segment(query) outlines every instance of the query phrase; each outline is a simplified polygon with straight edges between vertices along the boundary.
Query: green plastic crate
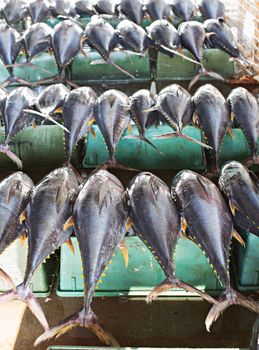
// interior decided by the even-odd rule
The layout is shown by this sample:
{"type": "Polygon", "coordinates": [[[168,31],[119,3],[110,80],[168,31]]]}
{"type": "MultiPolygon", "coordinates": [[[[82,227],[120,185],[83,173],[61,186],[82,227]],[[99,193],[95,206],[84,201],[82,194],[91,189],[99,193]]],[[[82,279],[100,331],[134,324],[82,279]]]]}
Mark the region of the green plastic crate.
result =
{"type": "MultiPolygon", "coordinates": [[[[181,83],[185,87],[187,87],[190,81],[195,75],[197,72],[199,67],[198,65],[185,60],[178,56],[172,58],[162,53],[158,53],[157,60],[155,78],[159,90],[171,83],[181,83]]],[[[234,63],[229,61],[230,56],[222,50],[216,49],[204,49],[204,64],[207,69],[215,72],[221,75],[226,79],[233,79],[235,75],[235,67],[234,63]]],[[[225,84],[205,75],[197,85],[206,83],[211,82],[216,83],[217,87],[221,89],[226,90],[225,84]]],[[[193,58],[191,54],[188,50],[184,49],[183,52],[187,57],[193,58]]]]}
{"type": "MultiPolygon", "coordinates": [[[[150,251],[138,237],[135,236],[126,238],[126,243],[129,255],[129,264],[127,268],[125,267],[122,255],[118,246],[110,263],[96,290],[95,296],[144,296],[148,294],[151,289],[165,279],[163,271],[150,251]]],[[[180,238],[175,251],[176,267],[176,275],[184,281],[193,285],[202,290],[205,290],[213,294],[218,294],[221,289],[220,284],[217,278],[214,274],[205,256],[199,248],[192,242],[184,238],[180,238]]],[[[69,249],[68,245],[62,245],[61,252],[59,284],[57,295],[67,297],[83,296],[83,273],[80,253],[77,239],[73,236],[72,241],[75,248],[75,256],[69,249]]],[[[167,296],[196,296],[179,289],[163,293],[167,296]]]]}
{"type": "MultiPolygon", "coordinates": [[[[27,240],[22,246],[18,238],[17,240],[0,255],[0,267],[11,276],[16,285],[20,284],[23,280],[26,264],[28,245],[27,240]]],[[[36,271],[33,276],[31,280],[30,287],[34,294],[39,297],[46,297],[50,295],[51,290],[54,280],[55,271],[55,267],[57,262],[57,257],[53,253],[36,271]]],[[[3,280],[0,280],[0,292],[10,289],[10,285],[3,280]]]]}
{"type": "MultiPolygon", "coordinates": [[[[40,168],[54,168],[60,166],[64,163],[65,159],[64,134],[63,130],[59,127],[55,125],[42,125],[35,128],[29,127],[25,129],[14,137],[13,143],[10,148],[19,156],[23,163],[23,169],[40,168]]],[[[5,155],[0,152],[0,165],[1,169],[9,170],[13,170],[17,169],[16,164],[5,155]]],[[[72,163],[78,166],[80,165],[80,147],[76,147],[73,156],[72,163]]],[[[4,128],[0,126],[0,143],[2,143],[4,139],[4,128]]]]}
{"type": "Polygon", "coordinates": [[[86,53],[88,57],[84,57],[83,53],[79,53],[73,61],[72,64],[72,79],[76,84],[83,85],[90,85],[99,89],[106,90],[113,87],[118,89],[118,83],[120,90],[130,93],[141,88],[149,88],[151,81],[151,75],[150,62],[148,54],[143,57],[129,51],[125,52],[112,52],[110,55],[110,59],[120,65],[135,77],[135,80],[109,64],[102,63],[100,64],[93,64],[91,63],[97,60],[102,60],[102,58],[97,51],[89,49],[86,53]]]}
{"type": "MultiPolygon", "coordinates": [[[[154,136],[174,131],[167,125],[162,125],[157,128],[153,127],[148,129],[146,133],[147,138],[157,146],[161,153],[157,152],[153,147],[142,141],[126,139],[121,139],[116,150],[116,159],[123,164],[139,169],[148,169],[171,170],[182,169],[205,170],[205,162],[202,147],[188,140],[177,138],[158,140],[152,139],[154,136]]],[[[220,163],[222,164],[227,161],[232,160],[242,161],[248,158],[251,153],[246,139],[243,133],[240,129],[233,129],[234,141],[228,134],[225,139],[220,157],[220,163]]],[[[86,168],[93,168],[105,162],[109,159],[108,151],[102,135],[97,126],[93,126],[96,138],[89,134],[86,149],[85,159],[82,165],[86,168]]],[[[201,141],[201,133],[198,129],[188,125],[184,130],[187,135],[201,141]]],[[[135,124],[132,128],[132,135],[139,135],[135,124]]],[[[129,135],[128,129],[123,135],[129,135]]]]}
{"type": "MultiPolygon", "coordinates": [[[[32,59],[31,62],[39,67],[39,69],[35,67],[24,66],[16,67],[14,69],[14,75],[19,78],[33,83],[37,82],[42,79],[49,78],[58,74],[58,71],[54,55],[49,53],[42,53],[32,59]],[[48,71],[48,73],[40,69],[40,67],[48,71]]],[[[9,73],[1,61],[0,62],[0,82],[4,81],[9,77],[9,73]]],[[[16,61],[17,64],[21,64],[26,62],[25,55],[20,54],[16,61]]],[[[22,85],[19,83],[12,84],[17,86],[22,85]]]]}
{"type": "Polygon", "coordinates": [[[235,244],[234,248],[236,264],[238,268],[236,271],[236,280],[239,291],[259,290],[259,237],[258,237],[251,233],[247,233],[243,232],[242,236],[245,241],[246,246],[244,247],[240,246],[240,244],[235,244]]]}

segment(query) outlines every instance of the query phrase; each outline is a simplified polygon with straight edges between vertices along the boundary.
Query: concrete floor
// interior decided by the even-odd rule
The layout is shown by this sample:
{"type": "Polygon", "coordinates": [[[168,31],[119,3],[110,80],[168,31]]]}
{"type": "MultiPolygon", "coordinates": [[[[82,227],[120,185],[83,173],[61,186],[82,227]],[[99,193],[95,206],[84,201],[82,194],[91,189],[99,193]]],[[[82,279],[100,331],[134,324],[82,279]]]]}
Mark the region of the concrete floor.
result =
{"type": "MultiPolygon", "coordinates": [[[[93,303],[93,309],[99,317],[118,340],[121,346],[144,347],[240,347],[248,347],[255,318],[254,314],[238,306],[234,306],[225,312],[220,318],[209,333],[205,330],[204,321],[210,306],[206,302],[198,300],[192,301],[176,301],[161,299],[150,305],[146,305],[144,300],[134,300],[126,298],[96,298],[93,303]]],[[[26,350],[33,349],[33,343],[43,330],[38,322],[24,304],[18,301],[14,301],[0,306],[0,350],[26,350]]],[[[46,303],[44,299],[40,300],[50,325],[54,325],[65,317],[79,310],[82,304],[82,298],[61,298],[53,294],[50,301],[46,303]]],[[[101,345],[96,336],[87,330],[80,328],[75,328],[57,340],[53,340],[43,344],[36,349],[45,350],[48,346],[57,344],[68,345],[101,345]]]]}

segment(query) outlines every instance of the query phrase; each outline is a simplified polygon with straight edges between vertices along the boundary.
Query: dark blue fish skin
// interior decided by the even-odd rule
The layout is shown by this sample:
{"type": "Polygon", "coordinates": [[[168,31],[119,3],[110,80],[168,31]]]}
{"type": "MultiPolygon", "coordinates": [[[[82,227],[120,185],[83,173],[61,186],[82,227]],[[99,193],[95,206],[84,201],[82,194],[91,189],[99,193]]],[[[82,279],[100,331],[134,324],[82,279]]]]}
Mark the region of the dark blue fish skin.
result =
{"type": "Polygon", "coordinates": [[[169,3],[165,0],[148,0],[145,4],[147,12],[152,19],[152,20],[167,19],[169,17],[171,9],[169,3]]]}
{"type": "Polygon", "coordinates": [[[32,0],[34,1],[30,1],[28,5],[28,10],[31,17],[33,23],[37,23],[42,22],[47,19],[50,15],[50,8],[49,10],[50,5],[48,1],[46,0],[32,0]]]}
{"type": "Polygon", "coordinates": [[[134,22],[139,25],[142,23],[144,17],[144,13],[145,13],[143,4],[141,0],[121,0],[119,5],[120,7],[120,12],[125,15],[128,19],[134,22]]]}
{"type": "Polygon", "coordinates": [[[219,180],[219,185],[221,190],[228,199],[230,205],[235,208],[233,217],[235,224],[247,232],[251,232],[258,236],[259,236],[259,221],[258,217],[259,207],[259,181],[255,174],[247,169],[245,166],[238,162],[234,161],[228,163],[222,168],[219,180]]]}
{"type": "Polygon", "coordinates": [[[172,9],[175,15],[181,18],[185,21],[189,21],[193,18],[196,8],[195,3],[191,0],[173,0],[172,5],[172,9]]]}
{"type": "Polygon", "coordinates": [[[64,20],[59,23],[54,27],[54,31],[52,37],[52,46],[55,56],[58,67],[62,70],[63,69],[70,64],[73,59],[79,52],[81,48],[81,38],[83,31],[80,26],[76,24],[71,20],[64,20]]]}
{"type": "Polygon", "coordinates": [[[115,1],[111,0],[99,0],[95,1],[94,7],[97,13],[100,14],[104,14],[114,16],[117,14],[117,8],[118,6],[115,1]]]}
{"type": "Polygon", "coordinates": [[[217,19],[212,19],[206,20],[203,24],[205,30],[208,35],[206,41],[206,45],[207,43],[209,47],[214,48],[218,48],[226,52],[232,57],[236,58],[240,57],[240,53],[238,49],[238,48],[233,45],[234,39],[233,35],[229,26],[224,22],[223,18],[219,18],[217,19]]]}
{"type": "Polygon", "coordinates": [[[153,22],[146,29],[148,33],[150,38],[155,46],[161,51],[161,45],[166,47],[170,49],[175,49],[181,46],[181,43],[179,34],[175,27],[169,22],[166,20],[157,20],[153,22]]]}
{"type": "Polygon", "coordinates": [[[150,40],[145,30],[140,26],[133,22],[129,20],[125,19],[120,22],[117,27],[118,38],[119,42],[124,49],[133,51],[141,54],[145,54],[145,53],[149,47],[150,41],[150,40]]]}
{"type": "Polygon", "coordinates": [[[23,285],[27,287],[34,272],[37,268],[45,259],[65,242],[71,236],[71,231],[63,231],[63,226],[72,213],[74,195],[78,187],[78,181],[76,175],[72,169],[64,167],[65,168],[59,168],[48,174],[32,191],[29,202],[25,210],[26,221],[26,225],[28,229],[28,236],[29,246],[27,262],[23,285]]]}
{"type": "Polygon", "coordinates": [[[19,237],[20,230],[19,218],[21,214],[27,205],[29,199],[30,193],[33,187],[33,183],[31,179],[25,174],[21,172],[16,172],[11,175],[0,181],[0,254],[16,239],[19,237]]]}
{"type": "Polygon", "coordinates": [[[85,32],[86,40],[89,46],[97,50],[104,59],[108,58],[111,51],[116,47],[118,43],[118,39],[117,34],[114,28],[108,22],[101,18],[97,16],[93,16],[90,21],[85,28],[85,32]]]}
{"type": "Polygon", "coordinates": [[[32,105],[35,99],[36,95],[32,90],[27,87],[18,87],[10,92],[7,97],[5,105],[4,115],[5,133],[5,144],[8,144],[15,135],[22,130],[27,127],[31,124],[35,117],[28,113],[22,111],[32,105]]]}
{"type": "Polygon", "coordinates": [[[70,131],[65,133],[65,140],[66,158],[68,162],[70,161],[72,154],[73,149],[76,144],[83,136],[87,134],[88,128],[88,123],[94,116],[94,110],[95,104],[97,97],[94,91],[89,87],[82,87],[75,89],[67,95],[64,102],[63,107],[62,117],[64,122],[64,126],[70,131]]]}
{"type": "Polygon", "coordinates": [[[69,16],[74,17],[76,14],[74,1],[66,0],[52,0],[49,8],[53,16],[56,17],[61,15],[62,16],[69,16]]]}
{"type": "Polygon", "coordinates": [[[191,123],[193,112],[191,96],[188,91],[183,88],[177,84],[172,84],[161,90],[159,94],[157,99],[157,103],[158,109],[160,113],[166,121],[174,130],[178,131],[182,131],[183,127],[191,123]]]}
{"type": "Polygon", "coordinates": [[[180,37],[182,46],[189,50],[197,61],[200,62],[202,61],[203,49],[203,47],[206,35],[202,24],[196,21],[188,21],[190,22],[185,22],[181,23],[178,29],[178,30],[180,37]]]}
{"type": "Polygon", "coordinates": [[[35,101],[35,105],[36,107],[39,111],[48,115],[54,113],[58,108],[62,107],[65,99],[67,95],[68,95],[70,91],[64,84],[60,83],[59,84],[55,84],[48,86],[43,90],[39,93],[35,101]]]}
{"type": "Polygon", "coordinates": [[[134,226],[133,225],[134,230],[144,242],[146,242],[156,257],[163,270],[167,278],[175,275],[175,269],[172,254],[174,248],[178,240],[180,233],[180,220],[178,212],[174,203],[171,197],[170,191],[167,185],[161,180],[153,174],[146,172],[142,172],[135,177],[130,183],[127,189],[128,205],[129,216],[133,220],[134,226]]]}
{"type": "Polygon", "coordinates": [[[219,170],[219,157],[223,142],[227,132],[231,125],[230,115],[228,105],[223,95],[215,87],[210,84],[205,84],[197,90],[192,98],[195,118],[197,118],[199,126],[203,133],[207,144],[213,148],[207,152],[206,158],[207,170],[215,175],[219,170]]]}
{"type": "Polygon", "coordinates": [[[99,97],[98,98],[96,104],[96,112],[95,119],[106,142],[111,159],[114,159],[114,155],[116,147],[123,133],[128,125],[130,121],[129,107],[129,103],[127,95],[117,90],[108,90],[99,97]]]}
{"type": "Polygon", "coordinates": [[[181,228],[179,213],[173,200],[168,186],[162,180],[150,173],[146,172],[142,172],[132,179],[125,193],[125,199],[127,203],[129,216],[132,221],[134,230],[144,242],[154,255],[156,259],[165,273],[166,279],[154,288],[149,294],[146,299],[146,303],[151,303],[161,292],[170,290],[172,288],[182,288],[190,292],[195,293],[211,303],[215,302],[213,298],[194,287],[182,281],[175,276],[175,265],[173,257],[173,252],[180,236],[181,228]]]}
{"type": "MultiPolygon", "coordinates": [[[[21,49],[20,38],[20,34],[13,28],[6,24],[2,23],[0,25],[0,55],[1,59],[5,65],[10,65],[14,64],[17,57],[21,49]]],[[[9,74],[13,74],[13,68],[11,67],[6,68],[8,69],[9,74]]]]}
{"type": "Polygon", "coordinates": [[[0,89],[0,116],[3,124],[4,120],[4,112],[6,100],[8,95],[7,91],[1,88],[0,89]]]}
{"type": "Polygon", "coordinates": [[[225,13],[225,6],[223,2],[219,0],[202,0],[199,5],[199,9],[204,19],[216,19],[220,17],[223,17],[224,19],[225,13]]]}
{"type": "Polygon", "coordinates": [[[172,183],[173,191],[175,195],[178,208],[182,217],[186,220],[191,237],[197,242],[208,258],[224,288],[230,289],[230,282],[228,268],[228,259],[233,228],[233,224],[230,211],[219,190],[210,180],[190,170],[186,170],[179,173],[175,176],[172,183]]]}
{"type": "Polygon", "coordinates": [[[121,243],[125,235],[126,231],[127,212],[123,198],[124,189],[121,183],[115,176],[104,170],[100,170],[94,172],[80,187],[80,191],[74,205],[73,214],[75,232],[78,240],[82,261],[84,276],[84,304],[81,311],[68,317],[39,337],[35,343],[36,346],[41,342],[56,336],[57,337],[75,326],[79,326],[87,328],[94,332],[105,344],[118,347],[119,345],[115,338],[104,327],[91,309],[91,303],[96,286],[117,245],[121,243]]]}
{"type": "Polygon", "coordinates": [[[242,87],[238,87],[231,92],[226,101],[229,103],[232,119],[233,117],[235,126],[241,128],[245,135],[249,145],[251,152],[252,159],[255,161],[257,160],[257,155],[259,132],[259,108],[258,103],[254,95],[252,95],[249,91],[242,87]]]}
{"type": "Polygon", "coordinates": [[[24,44],[26,55],[28,60],[30,60],[41,52],[48,50],[51,46],[51,36],[53,32],[53,29],[45,23],[36,23],[32,25],[23,33],[22,40],[24,44]]]}
{"type": "Polygon", "coordinates": [[[27,8],[27,1],[25,0],[18,0],[20,1],[14,0],[10,0],[6,1],[2,9],[2,13],[7,23],[11,25],[12,24],[24,19],[25,16],[26,18],[27,8]]]}
{"type": "Polygon", "coordinates": [[[80,16],[91,16],[95,14],[95,11],[92,5],[92,4],[91,0],[76,0],[75,5],[75,9],[76,13],[80,16]]]}

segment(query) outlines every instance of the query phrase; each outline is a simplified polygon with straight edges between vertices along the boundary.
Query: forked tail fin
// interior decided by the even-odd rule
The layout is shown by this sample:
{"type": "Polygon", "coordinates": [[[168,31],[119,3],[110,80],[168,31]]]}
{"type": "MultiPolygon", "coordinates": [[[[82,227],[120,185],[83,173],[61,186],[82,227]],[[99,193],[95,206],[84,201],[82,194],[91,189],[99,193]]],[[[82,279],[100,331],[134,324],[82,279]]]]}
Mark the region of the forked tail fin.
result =
{"type": "Polygon", "coordinates": [[[256,301],[244,296],[238,292],[231,288],[231,289],[224,291],[219,298],[218,303],[212,306],[211,310],[209,312],[205,321],[206,328],[209,333],[211,326],[219,317],[226,309],[232,305],[240,305],[258,314],[259,314],[259,302],[256,301]]]}
{"type": "Polygon", "coordinates": [[[124,136],[123,139],[131,139],[143,141],[150,145],[151,146],[155,149],[161,154],[163,153],[149,140],[143,135],[126,135],[128,136],[124,136]]]}
{"type": "Polygon", "coordinates": [[[189,84],[188,89],[189,91],[202,77],[206,76],[209,76],[215,79],[222,80],[220,81],[225,81],[225,79],[219,74],[210,70],[208,70],[203,66],[201,66],[198,71],[198,72],[194,77],[189,84]]]}
{"type": "Polygon", "coordinates": [[[43,311],[38,301],[33,294],[29,287],[24,285],[23,283],[19,285],[16,287],[14,283],[8,274],[1,269],[0,270],[0,277],[12,285],[13,289],[11,289],[5,292],[0,295],[0,304],[14,300],[19,300],[24,302],[27,304],[31,311],[42,325],[46,331],[49,328],[48,323],[46,319],[43,311]]]}
{"type": "Polygon", "coordinates": [[[115,347],[120,347],[117,341],[109,331],[105,329],[104,325],[100,321],[91,309],[87,312],[83,309],[78,313],[76,313],[68,317],[59,323],[55,326],[46,331],[35,341],[34,346],[36,346],[43,342],[48,340],[54,337],[57,338],[71,329],[77,326],[83,327],[88,329],[95,333],[102,342],[107,345],[115,347]]]}

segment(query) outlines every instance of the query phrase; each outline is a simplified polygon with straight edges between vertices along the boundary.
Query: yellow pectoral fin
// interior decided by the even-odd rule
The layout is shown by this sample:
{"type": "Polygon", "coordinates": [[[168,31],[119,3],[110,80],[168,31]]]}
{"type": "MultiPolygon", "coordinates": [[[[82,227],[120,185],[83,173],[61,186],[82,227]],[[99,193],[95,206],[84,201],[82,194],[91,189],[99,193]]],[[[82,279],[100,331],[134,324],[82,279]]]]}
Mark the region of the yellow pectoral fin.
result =
{"type": "Polygon", "coordinates": [[[128,250],[126,244],[125,238],[120,244],[120,247],[121,253],[123,257],[126,269],[128,266],[129,259],[128,250]]]}
{"type": "Polygon", "coordinates": [[[130,231],[128,230],[131,229],[133,225],[133,221],[129,216],[126,223],[126,231],[130,231]]]}
{"type": "Polygon", "coordinates": [[[36,128],[37,126],[34,120],[32,123],[32,128],[36,128]]]}
{"type": "Polygon", "coordinates": [[[25,212],[22,212],[19,218],[20,225],[21,224],[23,224],[26,220],[27,219],[26,214],[25,212]]]}
{"type": "Polygon", "coordinates": [[[72,253],[75,255],[75,251],[71,238],[67,239],[65,242],[68,246],[72,253]]]}
{"type": "Polygon", "coordinates": [[[129,123],[127,128],[129,133],[132,134],[132,125],[129,123]]]}
{"type": "Polygon", "coordinates": [[[229,203],[230,208],[233,215],[234,217],[237,209],[238,210],[237,206],[230,200],[229,203]]]}
{"type": "Polygon", "coordinates": [[[65,231],[69,228],[73,226],[74,226],[75,222],[74,223],[74,218],[71,216],[66,222],[63,227],[64,232],[65,231]]]}
{"type": "Polygon", "coordinates": [[[21,245],[23,245],[25,242],[27,238],[27,231],[23,231],[20,235],[19,237],[21,245]]]}
{"type": "Polygon", "coordinates": [[[243,247],[245,247],[245,243],[243,239],[237,231],[233,230],[232,235],[232,237],[236,239],[243,247]]]}
{"type": "Polygon", "coordinates": [[[93,125],[95,121],[95,118],[94,117],[90,119],[87,125],[89,126],[89,127],[93,125]]]}
{"type": "Polygon", "coordinates": [[[55,111],[54,109],[54,114],[62,113],[63,111],[63,107],[61,107],[57,108],[55,111]]]}
{"type": "Polygon", "coordinates": [[[186,235],[186,231],[188,226],[187,222],[185,218],[181,217],[181,231],[183,235],[186,235]]]}
{"type": "Polygon", "coordinates": [[[199,118],[197,114],[194,114],[192,119],[194,124],[197,125],[199,121],[199,118]]]}
{"type": "Polygon", "coordinates": [[[96,138],[96,135],[93,128],[91,126],[89,130],[89,131],[91,135],[95,138],[96,138]]]}
{"type": "Polygon", "coordinates": [[[231,138],[234,142],[234,134],[232,128],[228,128],[228,132],[231,137],[231,138]]]}
{"type": "Polygon", "coordinates": [[[233,122],[235,118],[235,114],[232,112],[230,116],[231,123],[232,122],[233,122]]]}

